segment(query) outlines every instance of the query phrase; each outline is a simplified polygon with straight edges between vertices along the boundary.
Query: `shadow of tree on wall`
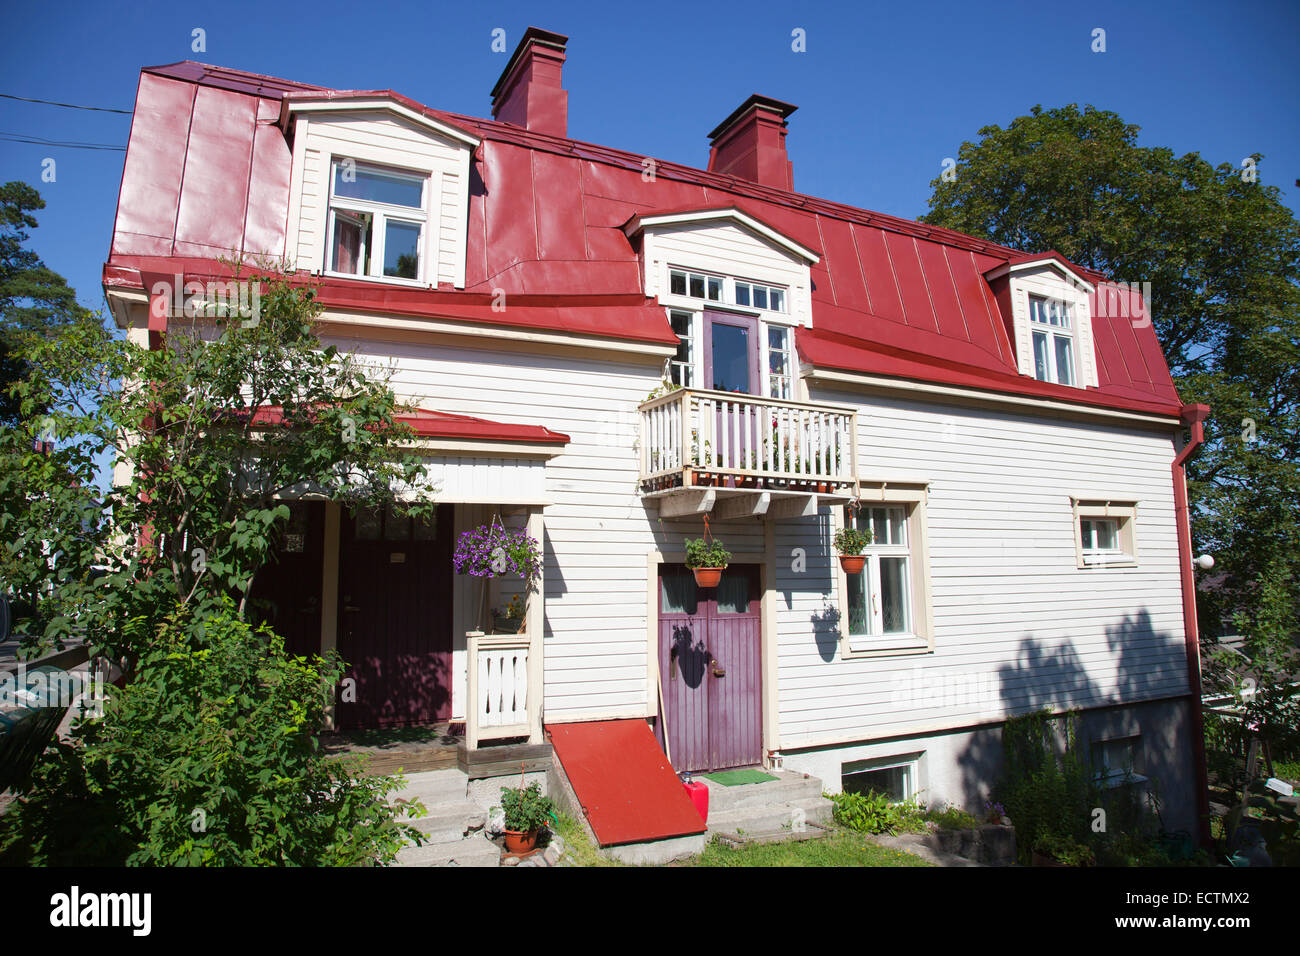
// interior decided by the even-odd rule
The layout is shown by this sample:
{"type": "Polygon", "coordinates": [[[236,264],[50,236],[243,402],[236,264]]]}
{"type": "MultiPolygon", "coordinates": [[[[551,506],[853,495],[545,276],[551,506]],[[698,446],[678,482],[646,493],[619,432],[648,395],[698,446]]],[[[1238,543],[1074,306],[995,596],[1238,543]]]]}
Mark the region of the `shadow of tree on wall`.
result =
{"type": "MultiPolygon", "coordinates": [[[[1183,637],[1156,629],[1147,608],[1140,609],[1104,629],[1110,661],[1104,665],[1094,660],[1089,670],[1072,640],[1050,641],[1026,634],[1021,638],[1014,658],[996,665],[998,702],[985,702],[983,707],[999,706],[1006,717],[1018,716],[1047,707],[1057,713],[1178,696],[1188,690],[1183,637]],[[1113,673],[1113,682],[1105,679],[1113,673]]],[[[1001,725],[976,731],[955,758],[961,774],[960,788],[965,807],[980,809],[997,782],[1003,769],[1001,725]]],[[[1170,723],[1153,731],[1145,724],[1143,746],[1156,764],[1168,762],[1164,756],[1178,747],[1177,727],[1170,723]]],[[[1085,754],[1101,728],[1099,720],[1083,720],[1080,725],[1079,745],[1085,754]]]]}

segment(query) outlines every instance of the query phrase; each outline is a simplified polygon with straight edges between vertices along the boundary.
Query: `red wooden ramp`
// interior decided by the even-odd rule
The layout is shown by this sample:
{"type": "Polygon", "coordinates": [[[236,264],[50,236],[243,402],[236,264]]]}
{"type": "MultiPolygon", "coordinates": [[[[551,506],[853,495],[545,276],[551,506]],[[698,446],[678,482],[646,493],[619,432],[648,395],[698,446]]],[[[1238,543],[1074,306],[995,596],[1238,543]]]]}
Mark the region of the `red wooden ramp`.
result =
{"type": "Polygon", "coordinates": [[[600,845],[607,846],[648,841],[703,833],[706,829],[696,809],[644,719],[625,719],[546,725],[554,748],[600,845]]]}

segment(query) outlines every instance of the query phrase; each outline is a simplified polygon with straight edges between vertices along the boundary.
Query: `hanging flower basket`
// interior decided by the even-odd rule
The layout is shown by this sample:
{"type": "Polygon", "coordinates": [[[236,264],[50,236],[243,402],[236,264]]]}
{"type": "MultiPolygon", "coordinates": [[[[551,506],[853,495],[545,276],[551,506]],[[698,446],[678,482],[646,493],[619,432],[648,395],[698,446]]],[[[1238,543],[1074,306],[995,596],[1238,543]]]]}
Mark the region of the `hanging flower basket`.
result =
{"type": "Polygon", "coordinates": [[[732,556],[718,539],[713,539],[706,516],[705,525],[705,537],[686,541],[686,566],[693,571],[698,588],[713,588],[719,584],[722,572],[728,565],[732,556]]]}
{"type": "Polygon", "coordinates": [[[529,591],[533,589],[541,570],[541,552],[538,542],[522,529],[506,530],[495,517],[492,522],[464,532],[458,537],[453,562],[456,573],[488,578],[511,575],[517,575],[523,578],[529,591]]]}
{"type": "Polygon", "coordinates": [[[861,573],[867,559],[861,552],[870,544],[873,538],[872,533],[869,529],[859,529],[849,526],[840,529],[835,535],[834,542],[842,568],[847,575],[861,573]]]}

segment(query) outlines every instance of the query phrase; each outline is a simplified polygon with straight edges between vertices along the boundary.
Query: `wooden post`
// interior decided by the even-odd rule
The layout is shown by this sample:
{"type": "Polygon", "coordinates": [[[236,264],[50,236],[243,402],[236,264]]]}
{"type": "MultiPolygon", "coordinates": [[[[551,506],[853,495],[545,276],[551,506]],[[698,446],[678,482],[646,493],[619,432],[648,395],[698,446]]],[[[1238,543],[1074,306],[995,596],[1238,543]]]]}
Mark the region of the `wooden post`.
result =
{"type": "Polygon", "coordinates": [[[541,508],[534,508],[529,511],[527,522],[527,533],[538,542],[542,555],[542,565],[536,583],[536,593],[528,596],[526,607],[526,632],[528,639],[528,680],[527,703],[530,744],[542,744],[544,739],[542,723],[544,690],[543,635],[545,616],[545,585],[544,576],[545,554],[544,521],[541,508]]]}
{"type": "Polygon", "coordinates": [[[467,697],[465,709],[466,723],[465,741],[466,749],[472,751],[477,749],[480,731],[478,723],[479,718],[478,699],[478,643],[484,632],[475,630],[466,632],[467,659],[467,697]]]}

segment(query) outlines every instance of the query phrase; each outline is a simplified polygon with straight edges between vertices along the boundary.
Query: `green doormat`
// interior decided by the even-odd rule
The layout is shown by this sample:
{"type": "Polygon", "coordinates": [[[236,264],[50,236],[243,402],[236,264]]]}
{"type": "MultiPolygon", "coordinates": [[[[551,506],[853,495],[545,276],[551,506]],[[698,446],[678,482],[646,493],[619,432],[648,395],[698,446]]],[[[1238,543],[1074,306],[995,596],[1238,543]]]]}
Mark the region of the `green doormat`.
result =
{"type": "Polygon", "coordinates": [[[726,786],[734,786],[759,783],[777,780],[777,777],[755,769],[743,769],[701,775],[708,780],[726,786]]]}

